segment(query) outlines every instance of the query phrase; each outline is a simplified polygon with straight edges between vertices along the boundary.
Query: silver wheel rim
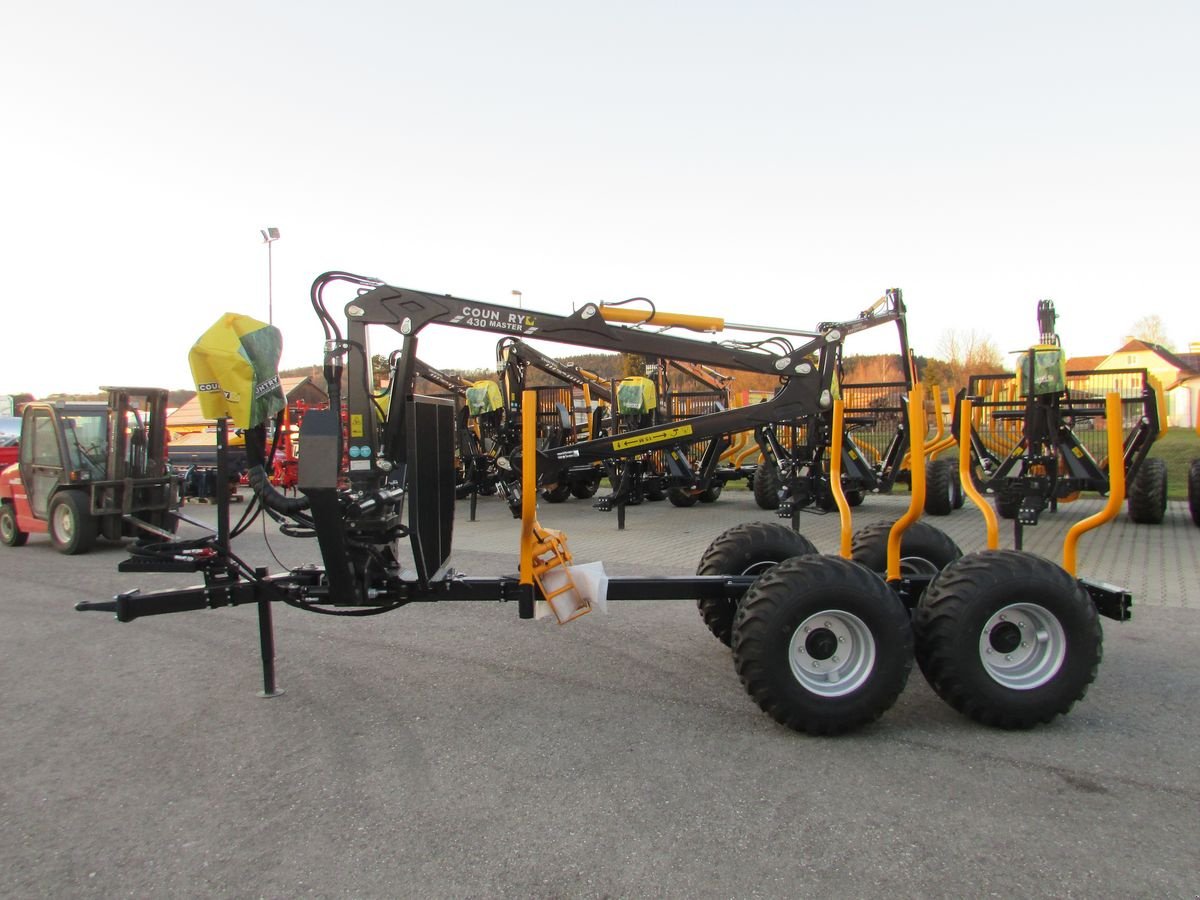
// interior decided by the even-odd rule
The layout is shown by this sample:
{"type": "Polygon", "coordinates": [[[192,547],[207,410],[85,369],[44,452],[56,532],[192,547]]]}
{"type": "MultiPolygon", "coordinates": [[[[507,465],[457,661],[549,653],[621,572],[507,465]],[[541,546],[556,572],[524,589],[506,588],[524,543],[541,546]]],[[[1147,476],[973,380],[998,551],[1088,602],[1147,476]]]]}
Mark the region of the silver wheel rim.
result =
{"type": "Polygon", "coordinates": [[[12,514],[6,509],[0,516],[0,538],[7,542],[11,541],[16,531],[15,520],[11,518],[12,514]]]}
{"type": "Polygon", "coordinates": [[[919,556],[901,557],[900,563],[901,575],[910,577],[917,576],[936,576],[940,570],[934,562],[919,556]]]}
{"type": "Polygon", "coordinates": [[[1014,690],[1032,690],[1045,684],[1055,677],[1065,660],[1067,645],[1064,629],[1058,619],[1042,606],[1028,603],[1015,603],[1000,609],[989,618],[980,635],[979,654],[984,670],[998,684],[1014,690]]]}
{"type": "Polygon", "coordinates": [[[868,627],[857,616],[842,610],[826,610],[806,618],[794,632],[789,645],[789,663],[794,677],[808,691],[821,697],[837,697],[846,695],[860,688],[871,676],[876,656],[875,641],[868,627]]]}
{"type": "Polygon", "coordinates": [[[754,563],[744,569],[740,574],[743,576],[760,576],[770,569],[778,565],[779,560],[771,560],[767,561],[762,561],[754,563]]]}
{"type": "Polygon", "coordinates": [[[62,503],[56,509],[54,513],[54,527],[55,535],[61,543],[65,544],[69,543],[73,535],[74,527],[74,521],[71,510],[66,503],[62,503]]]}

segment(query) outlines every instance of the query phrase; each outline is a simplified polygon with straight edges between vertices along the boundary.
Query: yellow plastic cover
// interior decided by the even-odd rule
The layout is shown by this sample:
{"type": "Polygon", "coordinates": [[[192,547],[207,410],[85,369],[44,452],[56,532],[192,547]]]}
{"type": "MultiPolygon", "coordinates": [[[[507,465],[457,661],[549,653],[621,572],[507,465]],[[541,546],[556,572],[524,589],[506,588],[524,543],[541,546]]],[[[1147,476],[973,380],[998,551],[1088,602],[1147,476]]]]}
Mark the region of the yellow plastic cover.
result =
{"type": "Polygon", "coordinates": [[[245,315],[227,312],[199,338],[189,353],[189,363],[203,415],[209,419],[229,418],[237,428],[247,428],[258,424],[282,410],[286,403],[277,372],[282,344],[281,334],[277,328],[245,315]]]}
{"type": "Polygon", "coordinates": [[[619,415],[647,413],[656,408],[657,404],[656,389],[655,384],[651,379],[643,377],[629,377],[620,381],[617,388],[617,410],[619,415]]]}
{"type": "Polygon", "coordinates": [[[1052,345],[1035,345],[1029,352],[1019,355],[1017,368],[1020,396],[1027,396],[1031,393],[1036,395],[1061,393],[1066,390],[1066,358],[1062,348],[1052,345]],[[1032,356],[1032,374],[1030,370],[1030,360],[1032,356]]]}
{"type": "Polygon", "coordinates": [[[503,401],[499,386],[496,382],[489,380],[481,380],[473,383],[466,391],[466,399],[470,414],[475,416],[496,411],[503,407],[503,401]]]}

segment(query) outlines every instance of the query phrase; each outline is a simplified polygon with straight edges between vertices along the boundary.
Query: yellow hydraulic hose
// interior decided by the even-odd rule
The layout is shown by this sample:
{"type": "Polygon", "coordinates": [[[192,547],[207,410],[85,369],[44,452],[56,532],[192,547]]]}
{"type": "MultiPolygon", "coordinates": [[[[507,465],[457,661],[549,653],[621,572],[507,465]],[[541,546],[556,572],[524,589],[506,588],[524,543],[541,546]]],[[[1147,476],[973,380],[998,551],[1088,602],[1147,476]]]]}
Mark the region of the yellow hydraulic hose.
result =
{"type": "MultiPolygon", "coordinates": [[[[962,441],[959,447],[959,475],[963,491],[980,510],[985,519],[987,534],[987,548],[994,550],[998,548],[999,536],[998,520],[994,509],[979,492],[970,476],[970,445],[968,441],[962,441]]],[[[966,422],[971,421],[972,411],[972,401],[964,397],[961,408],[961,421],[966,422]]]]}
{"type": "Polygon", "coordinates": [[[1106,395],[1107,440],[1110,449],[1109,482],[1109,493],[1105,507],[1097,513],[1074,524],[1069,531],[1064,541],[1063,556],[1063,568],[1074,577],[1076,573],[1078,539],[1085,533],[1113,519],[1118,513],[1125,496],[1125,472],[1120,450],[1122,446],[1121,399],[1119,393],[1111,392],[1106,395]]]}
{"type": "Polygon", "coordinates": [[[919,519],[925,500],[925,473],[924,456],[926,421],[923,413],[924,391],[922,384],[916,384],[909,394],[909,417],[911,426],[910,451],[912,460],[910,505],[907,511],[892,527],[889,533],[887,552],[887,576],[889,581],[899,580],[901,576],[900,561],[900,548],[901,538],[905,530],[919,519]]]}

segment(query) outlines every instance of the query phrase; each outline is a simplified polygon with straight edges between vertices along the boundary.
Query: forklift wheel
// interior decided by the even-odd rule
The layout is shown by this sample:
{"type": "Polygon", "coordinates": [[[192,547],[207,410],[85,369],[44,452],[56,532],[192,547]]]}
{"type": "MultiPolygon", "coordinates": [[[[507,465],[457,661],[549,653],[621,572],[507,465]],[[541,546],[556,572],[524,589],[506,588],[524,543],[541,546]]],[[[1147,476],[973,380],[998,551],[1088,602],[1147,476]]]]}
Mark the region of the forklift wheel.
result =
{"type": "MultiPolygon", "coordinates": [[[[697,571],[698,575],[728,576],[733,575],[760,575],[789,557],[818,553],[817,548],[804,536],[779,523],[749,522],[732,527],[715,538],[701,558],[697,571]]],[[[724,645],[731,645],[731,631],[738,600],[727,598],[697,600],[698,608],[707,627],[724,645]]]]}
{"type": "Polygon", "coordinates": [[[1191,462],[1188,474],[1188,503],[1191,516],[1194,523],[1200,527],[1200,458],[1191,462]]]}
{"type": "Polygon", "coordinates": [[[973,553],[946,567],[927,590],[914,615],[917,662],[931,686],[952,708],[981,723],[1007,729],[1026,729],[1065,713],[1084,696],[1096,674],[1102,653],[1102,634],[1095,605],[1079,582],[1055,564],[1033,554],[1007,550],[973,553]]]}
{"type": "Polygon", "coordinates": [[[1165,460],[1158,458],[1145,458],[1129,488],[1127,504],[1130,517],[1137,524],[1158,524],[1162,522],[1165,514],[1167,499],[1167,468],[1165,460]]]}
{"type": "Polygon", "coordinates": [[[24,545],[28,538],[28,533],[21,531],[18,526],[13,505],[5,502],[0,508],[0,543],[10,547],[19,547],[24,545]]]}
{"type": "Polygon", "coordinates": [[[50,506],[49,513],[49,530],[52,543],[56,550],[67,555],[74,555],[88,552],[96,541],[97,523],[90,513],[88,500],[82,492],[77,490],[65,490],[56,495],[50,506]]]}
{"type": "Polygon", "coordinates": [[[869,569],[840,557],[806,556],[784,561],[754,583],[739,606],[733,629],[733,655],[737,672],[750,695],[773,719],[795,730],[819,736],[842,733],[874,721],[891,707],[905,686],[913,661],[913,635],[909,616],[898,596],[869,569]]]}

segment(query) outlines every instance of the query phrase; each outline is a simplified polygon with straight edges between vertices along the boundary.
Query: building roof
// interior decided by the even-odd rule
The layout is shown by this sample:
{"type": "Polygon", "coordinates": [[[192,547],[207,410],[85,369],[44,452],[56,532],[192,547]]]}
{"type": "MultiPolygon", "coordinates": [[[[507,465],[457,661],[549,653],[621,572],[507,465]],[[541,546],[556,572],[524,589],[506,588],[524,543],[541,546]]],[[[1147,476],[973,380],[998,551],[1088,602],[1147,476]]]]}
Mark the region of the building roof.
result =
{"type": "Polygon", "coordinates": [[[1130,340],[1115,353],[1123,353],[1149,351],[1154,353],[1179,370],[1180,378],[1200,373],[1200,354],[1189,353],[1178,355],[1164,347],[1155,343],[1135,338],[1130,340]]]}
{"type": "Polygon", "coordinates": [[[1097,368],[1109,356],[1105,355],[1098,355],[1096,356],[1084,356],[1068,358],[1065,365],[1067,371],[1091,371],[1097,368]]]}
{"type": "MultiPolygon", "coordinates": [[[[204,417],[201,411],[199,398],[197,394],[182,405],[167,417],[167,428],[174,428],[208,424],[215,421],[204,417]]],[[[297,376],[295,377],[281,377],[280,381],[285,397],[289,399],[298,391],[307,385],[313,389],[320,390],[312,381],[311,376],[297,376]]]]}

